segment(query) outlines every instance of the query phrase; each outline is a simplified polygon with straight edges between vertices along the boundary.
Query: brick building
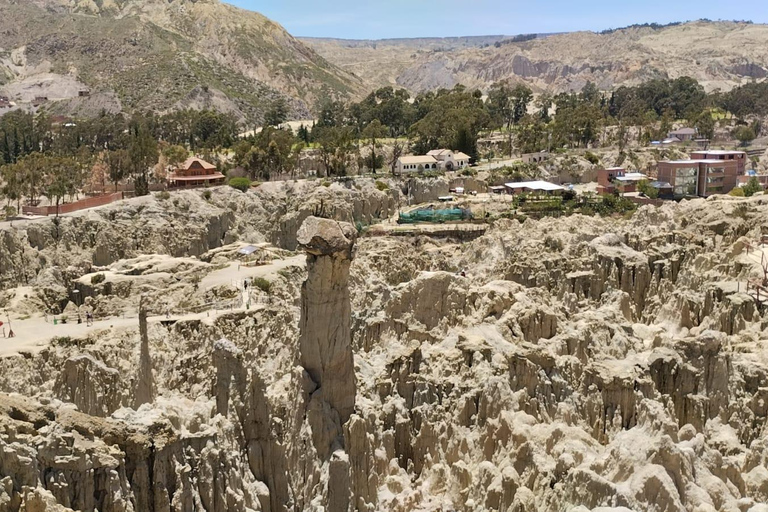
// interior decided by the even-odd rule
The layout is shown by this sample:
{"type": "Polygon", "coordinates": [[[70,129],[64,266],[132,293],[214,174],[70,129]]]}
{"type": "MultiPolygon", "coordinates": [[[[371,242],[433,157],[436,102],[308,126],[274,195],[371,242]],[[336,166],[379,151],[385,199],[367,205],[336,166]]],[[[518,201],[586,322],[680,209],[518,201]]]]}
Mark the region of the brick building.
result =
{"type": "Polygon", "coordinates": [[[747,158],[745,152],[739,151],[709,150],[711,151],[692,151],[690,160],[683,160],[663,161],[658,163],[658,180],[669,183],[673,189],[674,197],[695,196],[707,197],[714,194],[726,194],[736,187],[739,182],[739,176],[745,175],[747,158]]]}
{"type": "Polygon", "coordinates": [[[637,191],[637,185],[640,181],[649,179],[646,174],[635,172],[628,172],[623,168],[617,166],[612,168],[601,169],[597,171],[597,180],[598,184],[597,191],[600,194],[628,193],[637,191]]]}
{"type": "Polygon", "coordinates": [[[719,160],[727,162],[729,166],[735,164],[738,176],[746,173],[747,155],[744,151],[726,150],[704,150],[702,151],[695,151],[691,153],[691,159],[712,160],[719,160]]]}
{"type": "Polygon", "coordinates": [[[669,183],[673,189],[674,197],[695,196],[706,197],[715,194],[726,194],[736,186],[738,176],[736,166],[727,166],[723,161],[710,159],[698,159],[694,160],[679,160],[658,162],[658,180],[669,183]]]}

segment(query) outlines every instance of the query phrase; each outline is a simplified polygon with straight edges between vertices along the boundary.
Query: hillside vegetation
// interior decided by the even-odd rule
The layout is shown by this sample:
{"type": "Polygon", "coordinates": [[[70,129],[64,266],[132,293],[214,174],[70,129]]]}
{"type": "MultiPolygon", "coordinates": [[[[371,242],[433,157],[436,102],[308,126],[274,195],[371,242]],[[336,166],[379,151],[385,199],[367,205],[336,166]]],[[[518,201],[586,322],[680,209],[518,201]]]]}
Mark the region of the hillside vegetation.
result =
{"type": "Polygon", "coordinates": [[[322,92],[343,97],[355,96],[360,90],[360,80],[335,67],[289,34],[279,25],[256,13],[239,9],[216,0],[163,2],[159,0],[91,1],[59,0],[24,1],[0,0],[0,81],[6,94],[18,100],[28,101],[37,95],[44,95],[55,101],[76,97],[78,88],[91,88],[92,102],[103,102],[109,97],[107,110],[148,110],[161,111],[180,107],[209,108],[234,113],[243,119],[259,120],[265,110],[279,97],[288,98],[294,116],[303,116],[322,92]],[[63,87],[69,81],[77,81],[78,87],[63,87]]]}

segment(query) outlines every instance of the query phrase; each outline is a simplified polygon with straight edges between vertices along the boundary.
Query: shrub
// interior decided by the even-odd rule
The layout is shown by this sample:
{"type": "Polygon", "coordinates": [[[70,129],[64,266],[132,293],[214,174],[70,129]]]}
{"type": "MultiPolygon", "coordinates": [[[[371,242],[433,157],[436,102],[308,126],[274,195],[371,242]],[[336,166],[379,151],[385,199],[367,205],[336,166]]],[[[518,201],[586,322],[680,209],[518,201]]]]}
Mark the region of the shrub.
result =
{"type": "Polygon", "coordinates": [[[742,187],[738,187],[733,189],[729,192],[729,195],[737,197],[745,197],[745,193],[743,188],[742,187]]]}
{"type": "Polygon", "coordinates": [[[640,192],[650,199],[654,199],[658,198],[659,192],[657,188],[651,186],[648,180],[641,180],[637,186],[638,191],[640,192]]]}
{"type": "Polygon", "coordinates": [[[744,220],[748,220],[750,210],[746,203],[739,203],[734,209],[734,216],[738,217],[744,220]]]}
{"type": "Polygon", "coordinates": [[[203,199],[207,201],[210,200],[212,195],[210,190],[204,190],[202,194],[203,199]]]}
{"type": "Polygon", "coordinates": [[[235,178],[231,178],[228,183],[230,187],[234,188],[242,192],[246,192],[251,186],[251,182],[249,178],[245,177],[237,177],[235,178]]]}
{"type": "Polygon", "coordinates": [[[258,288],[264,292],[269,294],[271,290],[272,284],[269,280],[261,277],[255,277],[252,281],[252,285],[258,288]]]}
{"type": "Polygon", "coordinates": [[[390,189],[389,188],[388,184],[382,181],[377,180],[375,183],[376,188],[380,191],[387,191],[390,189]]]}
{"type": "Polygon", "coordinates": [[[17,215],[17,211],[15,207],[9,205],[4,208],[4,215],[6,219],[14,217],[17,215]]]}
{"type": "Polygon", "coordinates": [[[563,250],[564,246],[563,242],[559,239],[551,236],[547,236],[544,240],[544,245],[549,249],[557,252],[561,252],[563,250]]]}
{"type": "Polygon", "coordinates": [[[589,151],[587,151],[584,156],[584,158],[592,164],[595,165],[599,164],[600,160],[598,156],[593,153],[589,151]]]}
{"type": "Polygon", "coordinates": [[[97,285],[104,282],[105,280],[105,275],[101,273],[100,273],[93,275],[91,278],[91,284],[93,285],[97,285]]]}
{"type": "Polygon", "coordinates": [[[331,183],[330,181],[326,180],[325,180],[320,184],[324,187],[330,187],[331,183]]]}
{"type": "Polygon", "coordinates": [[[166,200],[170,199],[170,193],[167,191],[161,191],[156,194],[156,198],[160,200],[166,200]]]}

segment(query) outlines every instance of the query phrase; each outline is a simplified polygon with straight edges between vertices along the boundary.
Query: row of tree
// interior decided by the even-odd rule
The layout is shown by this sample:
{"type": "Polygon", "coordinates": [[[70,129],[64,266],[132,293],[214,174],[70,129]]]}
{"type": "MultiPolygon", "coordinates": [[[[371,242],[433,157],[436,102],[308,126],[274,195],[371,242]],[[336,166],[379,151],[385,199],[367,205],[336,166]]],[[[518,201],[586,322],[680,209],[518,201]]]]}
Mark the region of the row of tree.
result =
{"type": "MultiPolygon", "coordinates": [[[[91,182],[107,181],[117,186],[121,181],[132,180],[138,194],[145,194],[158,170],[179,164],[192,152],[202,153],[215,161],[218,154],[231,153],[231,163],[246,170],[252,179],[265,180],[292,172],[297,168],[301,149],[309,145],[317,148],[323,164],[330,175],[346,175],[353,168],[374,170],[393,165],[405,149],[407,137],[413,152],[423,153],[443,146],[462,151],[477,159],[477,139],[482,132],[500,131],[508,135],[506,151],[530,152],[563,147],[589,147],[604,143],[617,144],[623,150],[633,130],[640,142],[665,137],[675,120],[686,119],[704,137],[712,138],[715,127],[712,109],[722,109],[740,117],[768,115],[768,83],[751,83],[727,92],[707,94],[694,79],[685,77],[674,79],[654,79],[634,87],[620,87],[608,95],[589,82],[578,92],[535,96],[528,86],[503,81],[493,85],[486,94],[460,86],[419,94],[412,99],[406,91],[385,87],[373,92],[361,101],[347,104],[326,96],[316,105],[317,123],[300,128],[296,137],[291,130],[277,128],[286,118],[288,110],[284,102],[276,102],[269,110],[264,130],[242,139],[237,133],[243,128],[232,115],[210,111],[184,110],[161,115],[139,114],[132,116],[104,114],[91,119],[70,120],[18,111],[0,117],[0,164],[2,168],[2,193],[8,204],[22,201],[23,197],[34,203],[42,194],[57,202],[91,182]],[[384,138],[391,138],[387,161],[380,149],[384,138]],[[83,174],[83,169],[92,169],[90,177],[83,174]]],[[[746,142],[760,134],[760,122],[740,122],[732,135],[746,142]]]]}
{"type": "Polygon", "coordinates": [[[0,164],[13,163],[25,155],[36,152],[72,156],[84,150],[93,153],[123,149],[128,150],[134,142],[132,138],[139,130],[157,141],[172,145],[182,145],[195,152],[214,152],[232,147],[238,139],[239,127],[236,118],[229,114],[206,110],[183,110],[162,115],[142,114],[131,116],[104,113],[94,118],[73,120],[49,115],[44,112],[35,115],[22,111],[14,111],[0,117],[0,164]]]}

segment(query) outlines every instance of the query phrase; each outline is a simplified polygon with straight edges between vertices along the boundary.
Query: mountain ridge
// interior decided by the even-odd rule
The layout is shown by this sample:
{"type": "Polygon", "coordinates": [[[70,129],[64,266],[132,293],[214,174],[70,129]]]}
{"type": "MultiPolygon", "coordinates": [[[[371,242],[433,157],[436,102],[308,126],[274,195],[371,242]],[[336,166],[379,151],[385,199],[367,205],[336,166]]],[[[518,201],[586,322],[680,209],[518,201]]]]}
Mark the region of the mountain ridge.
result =
{"type": "MultiPolygon", "coordinates": [[[[8,95],[20,98],[43,92],[31,92],[24,80],[47,74],[72,78],[98,93],[97,98],[110,93],[120,101],[110,109],[165,111],[189,104],[193,108],[211,107],[237,114],[241,119],[257,120],[271,103],[282,96],[288,100],[295,117],[306,116],[317,97],[326,93],[341,97],[355,97],[362,92],[362,81],[336,67],[285,31],[282,26],[258,13],[244,10],[216,0],[189,1],[127,0],[120,2],[113,0],[34,0],[30,2],[0,0],[0,6],[6,15],[0,21],[0,75],[0,84],[8,95]],[[205,101],[199,102],[202,90],[205,101]]],[[[50,95],[59,99],[75,99],[56,94],[56,86],[50,95]]]]}
{"type": "Polygon", "coordinates": [[[768,76],[768,56],[764,50],[768,43],[768,25],[745,22],[700,20],[666,25],[637,25],[600,32],[581,31],[550,35],[517,42],[499,41],[495,44],[480,47],[442,48],[431,47],[418,37],[412,45],[401,39],[396,43],[380,42],[357,45],[352,42],[341,44],[334,40],[301,38],[321,55],[341,68],[366,78],[369,88],[388,86],[402,87],[416,93],[459,84],[487,90],[493,82],[506,79],[526,83],[537,91],[557,92],[577,90],[590,80],[606,91],[622,85],[635,85],[645,80],[661,77],[670,78],[686,75],[700,80],[708,90],[729,89],[752,79],[762,79],[768,76]]]}

